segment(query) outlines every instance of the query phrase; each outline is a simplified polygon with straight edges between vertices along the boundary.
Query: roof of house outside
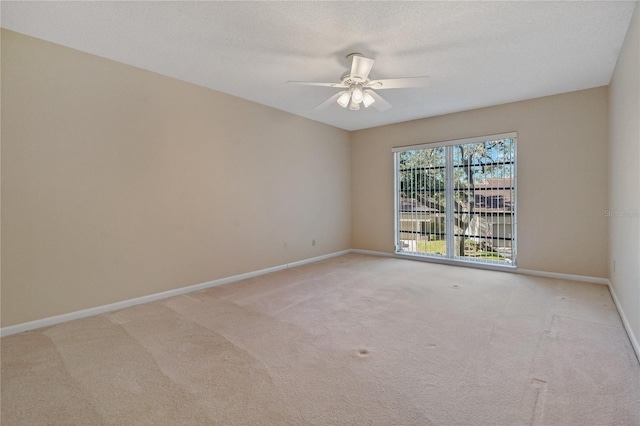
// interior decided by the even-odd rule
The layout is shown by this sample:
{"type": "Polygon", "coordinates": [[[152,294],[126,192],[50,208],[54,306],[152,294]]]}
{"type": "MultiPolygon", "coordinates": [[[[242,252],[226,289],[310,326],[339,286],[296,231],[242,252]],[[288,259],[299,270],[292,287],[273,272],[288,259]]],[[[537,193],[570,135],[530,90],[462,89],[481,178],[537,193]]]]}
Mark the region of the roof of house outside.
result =
{"type": "MultiPolygon", "coordinates": [[[[514,182],[511,178],[489,178],[485,182],[474,185],[474,196],[475,200],[473,211],[478,212],[492,213],[503,212],[512,212],[514,207],[512,200],[513,189],[512,186],[514,182]]],[[[427,213],[442,213],[439,209],[432,206],[425,200],[413,199],[402,197],[399,199],[401,212],[427,213]]],[[[435,202],[432,197],[431,201],[435,202]]],[[[461,189],[466,191],[466,188],[461,189]]]]}

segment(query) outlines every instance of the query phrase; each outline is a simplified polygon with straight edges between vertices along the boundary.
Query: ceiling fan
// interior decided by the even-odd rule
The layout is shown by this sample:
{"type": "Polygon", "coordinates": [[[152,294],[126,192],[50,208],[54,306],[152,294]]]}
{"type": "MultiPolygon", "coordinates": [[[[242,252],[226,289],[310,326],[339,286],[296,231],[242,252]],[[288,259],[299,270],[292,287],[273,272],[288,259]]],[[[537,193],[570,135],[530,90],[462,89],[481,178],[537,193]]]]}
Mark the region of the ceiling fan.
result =
{"type": "Polygon", "coordinates": [[[428,76],[391,79],[372,80],[369,75],[375,61],[373,59],[367,58],[358,53],[352,53],[346,56],[352,60],[351,70],[342,75],[339,83],[306,82],[300,81],[289,81],[288,83],[304,85],[332,87],[346,89],[334,95],[314,108],[323,109],[335,102],[342,107],[352,110],[359,110],[361,105],[367,108],[372,106],[381,112],[391,108],[391,104],[374,91],[376,90],[391,89],[399,89],[426,86],[428,76]]]}

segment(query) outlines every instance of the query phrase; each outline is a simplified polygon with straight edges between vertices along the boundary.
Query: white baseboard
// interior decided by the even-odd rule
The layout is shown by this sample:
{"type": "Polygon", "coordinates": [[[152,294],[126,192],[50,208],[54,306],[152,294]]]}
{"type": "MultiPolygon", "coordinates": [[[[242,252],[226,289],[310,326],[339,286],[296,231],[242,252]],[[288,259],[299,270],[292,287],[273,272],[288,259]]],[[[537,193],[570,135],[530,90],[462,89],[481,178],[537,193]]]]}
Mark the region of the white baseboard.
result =
{"type": "MultiPolygon", "coordinates": [[[[303,265],[320,261],[339,256],[345,255],[351,253],[351,249],[346,249],[348,250],[344,250],[337,252],[335,252],[324,255],[289,263],[286,266],[286,268],[291,268],[303,265]]],[[[261,273],[257,275],[262,275],[261,273]]]]}
{"type": "Polygon", "coordinates": [[[383,252],[366,250],[356,249],[351,249],[350,252],[356,254],[368,255],[382,257],[395,257],[395,254],[383,252]]]}
{"type": "Polygon", "coordinates": [[[290,263],[232,276],[163,292],[87,309],[19,324],[0,328],[0,337],[8,336],[30,330],[46,327],[65,322],[97,315],[118,310],[137,305],[164,299],[213,287],[238,281],[274,272],[323,260],[350,253],[350,249],[341,251],[290,263]]]}
{"type": "Polygon", "coordinates": [[[520,274],[535,276],[558,279],[568,280],[573,281],[578,281],[606,285],[610,284],[609,283],[608,279],[604,278],[577,275],[560,273],[548,272],[533,270],[521,269],[517,269],[512,272],[520,274]]]}
{"type": "Polygon", "coordinates": [[[611,295],[623,324],[625,330],[627,334],[633,349],[639,362],[640,362],[640,345],[629,322],[619,301],[616,294],[614,288],[609,281],[608,285],[611,295]]]}

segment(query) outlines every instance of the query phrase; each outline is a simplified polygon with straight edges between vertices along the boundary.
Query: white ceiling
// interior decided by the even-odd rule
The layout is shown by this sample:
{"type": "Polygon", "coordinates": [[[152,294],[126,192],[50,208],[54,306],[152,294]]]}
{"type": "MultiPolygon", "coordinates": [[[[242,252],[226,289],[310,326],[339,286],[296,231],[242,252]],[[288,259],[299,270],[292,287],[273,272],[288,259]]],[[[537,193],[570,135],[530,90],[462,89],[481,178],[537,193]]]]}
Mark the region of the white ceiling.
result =
{"type": "Polygon", "coordinates": [[[1,25],[5,28],[227,93],[347,130],[359,129],[605,85],[609,82],[636,3],[624,1],[602,2],[296,2],[1,2],[1,25]],[[292,80],[337,82],[350,63],[345,56],[353,51],[376,60],[371,75],[378,79],[429,75],[430,86],[418,89],[386,90],[381,93],[394,107],[382,113],[372,108],[353,111],[334,105],[321,111],[312,108],[340,90],[328,87],[297,86],[285,82],[292,80]]]}

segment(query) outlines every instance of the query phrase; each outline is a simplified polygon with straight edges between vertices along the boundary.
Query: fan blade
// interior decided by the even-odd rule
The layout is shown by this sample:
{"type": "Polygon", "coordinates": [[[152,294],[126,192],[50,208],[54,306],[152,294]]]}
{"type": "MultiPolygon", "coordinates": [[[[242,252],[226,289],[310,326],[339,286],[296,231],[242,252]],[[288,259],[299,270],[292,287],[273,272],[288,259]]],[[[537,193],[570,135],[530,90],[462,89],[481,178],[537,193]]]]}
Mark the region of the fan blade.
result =
{"type": "Polygon", "coordinates": [[[360,56],[352,56],[352,65],[350,75],[351,78],[359,78],[363,80],[363,81],[367,79],[372,67],[375,62],[373,59],[368,58],[360,56]]]}
{"type": "Polygon", "coordinates": [[[338,98],[346,91],[342,91],[334,95],[320,104],[314,107],[314,109],[323,109],[327,107],[333,103],[336,103],[338,98]]]}
{"type": "Polygon", "coordinates": [[[387,110],[392,107],[390,103],[388,102],[374,91],[372,90],[364,90],[365,93],[369,93],[374,99],[375,101],[372,106],[378,110],[379,111],[383,111],[387,110]]]}
{"type": "Polygon", "coordinates": [[[422,76],[420,77],[414,77],[394,79],[390,79],[374,80],[368,83],[366,86],[377,90],[386,89],[397,89],[417,87],[423,87],[428,85],[429,80],[429,76],[422,76]]]}
{"type": "Polygon", "coordinates": [[[315,82],[293,81],[287,81],[287,83],[302,85],[317,86],[330,87],[345,88],[348,87],[341,83],[331,83],[315,82]]]}

